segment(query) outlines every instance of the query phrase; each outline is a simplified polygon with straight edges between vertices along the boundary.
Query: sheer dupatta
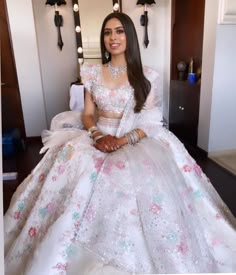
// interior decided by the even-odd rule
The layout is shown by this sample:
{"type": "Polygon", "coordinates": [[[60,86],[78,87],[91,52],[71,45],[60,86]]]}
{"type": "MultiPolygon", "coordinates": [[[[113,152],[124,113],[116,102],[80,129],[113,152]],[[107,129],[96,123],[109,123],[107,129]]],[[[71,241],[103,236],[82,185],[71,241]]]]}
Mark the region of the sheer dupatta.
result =
{"type": "Polygon", "coordinates": [[[162,94],[160,93],[159,82],[159,75],[154,71],[148,68],[145,69],[147,77],[151,83],[151,90],[147,98],[145,105],[143,109],[140,113],[134,113],[135,100],[133,94],[130,98],[125,109],[119,126],[117,130],[116,136],[119,137],[136,128],[140,128],[146,133],[147,137],[155,138],[158,134],[160,127],[162,127],[162,94]]]}

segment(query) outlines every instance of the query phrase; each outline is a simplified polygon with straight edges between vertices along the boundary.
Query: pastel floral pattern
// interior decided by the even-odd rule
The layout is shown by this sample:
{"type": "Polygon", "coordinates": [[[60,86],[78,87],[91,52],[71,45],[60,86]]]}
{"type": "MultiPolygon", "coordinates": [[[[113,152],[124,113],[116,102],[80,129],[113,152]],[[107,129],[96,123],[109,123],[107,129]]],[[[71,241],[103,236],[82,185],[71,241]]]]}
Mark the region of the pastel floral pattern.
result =
{"type": "Polygon", "coordinates": [[[30,238],[34,238],[35,237],[37,233],[37,229],[34,227],[30,227],[29,232],[28,230],[28,234],[30,238]]]}
{"type": "Polygon", "coordinates": [[[186,164],[186,165],[183,166],[183,171],[186,172],[191,172],[192,170],[191,166],[190,166],[186,164]]]}
{"type": "Polygon", "coordinates": [[[23,211],[25,207],[25,206],[24,202],[19,202],[18,204],[18,208],[17,206],[18,210],[16,211],[15,211],[13,216],[15,217],[13,218],[17,220],[20,219],[23,211]]]}
{"type": "Polygon", "coordinates": [[[178,241],[178,237],[177,233],[176,233],[172,231],[172,233],[171,231],[168,235],[167,233],[167,239],[172,243],[176,243],[178,241]]]}
{"type": "Polygon", "coordinates": [[[194,171],[196,172],[197,176],[201,178],[202,176],[202,171],[200,167],[198,166],[200,165],[195,164],[194,167],[194,171]]]}
{"type": "Polygon", "coordinates": [[[61,263],[57,263],[53,268],[58,270],[65,271],[67,270],[68,264],[66,263],[67,264],[61,263]]]}
{"type": "Polygon", "coordinates": [[[186,243],[182,241],[181,241],[179,245],[177,246],[178,250],[178,252],[179,252],[184,255],[188,253],[187,252],[189,251],[189,249],[186,243]]]}
{"type": "Polygon", "coordinates": [[[95,157],[94,156],[94,161],[96,170],[99,171],[101,168],[103,164],[104,160],[102,157],[97,158],[95,157]]]}
{"type": "Polygon", "coordinates": [[[159,212],[162,210],[161,206],[155,203],[152,203],[150,207],[150,211],[154,214],[156,215],[160,213],[159,212]]]}
{"type": "Polygon", "coordinates": [[[39,182],[41,183],[45,180],[45,176],[46,177],[44,173],[42,173],[39,177],[39,182]]]}
{"type": "Polygon", "coordinates": [[[55,210],[54,204],[53,203],[49,203],[46,207],[42,208],[39,209],[39,215],[43,218],[47,216],[48,214],[52,214],[55,210]]]}
{"type": "Polygon", "coordinates": [[[15,211],[14,214],[14,218],[16,219],[20,219],[21,213],[20,211],[15,211]]]}
{"type": "Polygon", "coordinates": [[[63,148],[58,155],[58,158],[64,162],[65,162],[71,159],[73,155],[74,151],[74,149],[72,145],[70,144],[69,144],[63,148]]]}
{"type": "Polygon", "coordinates": [[[165,197],[161,194],[157,193],[153,195],[153,201],[158,204],[161,204],[164,198],[165,197]]]}
{"type": "Polygon", "coordinates": [[[121,243],[120,241],[120,246],[121,246],[123,250],[128,251],[131,249],[132,249],[133,245],[131,241],[122,241],[121,243]]]}
{"type": "Polygon", "coordinates": [[[74,220],[78,220],[80,218],[80,214],[78,212],[74,212],[72,216],[72,217],[74,220]]]}
{"type": "Polygon", "coordinates": [[[58,168],[58,174],[63,174],[65,170],[65,165],[60,165],[58,168]]]}
{"type": "Polygon", "coordinates": [[[93,172],[90,177],[91,182],[95,183],[98,176],[97,172],[93,172]]]}
{"type": "Polygon", "coordinates": [[[90,205],[87,210],[86,212],[86,216],[85,216],[87,221],[90,222],[92,221],[95,215],[95,210],[93,206],[91,205],[90,205]]]}
{"type": "Polygon", "coordinates": [[[196,199],[198,199],[202,197],[202,194],[200,190],[196,190],[195,192],[194,190],[194,195],[196,199]]]}
{"type": "Polygon", "coordinates": [[[115,161],[115,166],[119,169],[121,170],[126,168],[125,162],[120,160],[119,159],[116,163],[115,161]]]}

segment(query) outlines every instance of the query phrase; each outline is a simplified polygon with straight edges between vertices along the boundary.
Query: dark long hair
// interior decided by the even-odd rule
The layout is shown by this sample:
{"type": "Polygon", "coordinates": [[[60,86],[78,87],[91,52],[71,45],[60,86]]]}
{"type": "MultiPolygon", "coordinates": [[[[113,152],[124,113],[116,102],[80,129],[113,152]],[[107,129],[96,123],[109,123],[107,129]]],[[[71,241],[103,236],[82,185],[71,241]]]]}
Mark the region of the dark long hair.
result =
{"type": "Polygon", "coordinates": [[[102,60],[103,65],[107,63],[112,59],[110,53],[108,60],[105,56],[105,52],[106,50],[104,42],[104,29],[107,22],[111,19],[115,18],[119,20],[123,26],[126,36],[126,45],[125,56],[127,64],[127,69],[128,79],[130,84],[134,89],[134,95],[136,103],[134,110],[137,113],[141,111],[143,107],[151,88],[151,84],[148,79],[144,76],[141,58],[139,45],[137,35],[134,24],[129,16],[123,13],[115,13],[115,12],[108,15],[104,20],[102,26],[100,37],[100,41],[102,60]]]}

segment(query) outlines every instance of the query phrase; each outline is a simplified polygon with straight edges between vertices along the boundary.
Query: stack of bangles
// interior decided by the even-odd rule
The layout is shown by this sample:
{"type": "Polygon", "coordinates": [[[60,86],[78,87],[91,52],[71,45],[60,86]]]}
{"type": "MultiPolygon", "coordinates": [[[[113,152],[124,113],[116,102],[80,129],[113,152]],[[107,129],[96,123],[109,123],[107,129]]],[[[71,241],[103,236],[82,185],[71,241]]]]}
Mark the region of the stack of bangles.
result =
{"type": "Polygon", "coordinates": [[[139,142],[141,139],[142,138],[138,129],[135,129],[130,132],[126,134],[125,135],[125,136],[127,140],[128,144],[133,145],[139,142]]]}
{"type": "Polygon", "coordinates": [[[100,132],[96,126],[93,126],[89,128],[88,131],[90,138],[92,138],[94,142],[94,143],[98,142],[96,141],[104,137],[104,135],[100,132]],[[101,134],[95,136],[95,134],[96,134],[99,133],[101,134]]]}
{"type": "MultiPolygon", "coordinates": [[[[142,137],[138,129],[135,129],[130,132],[126,134],[125,135],[128,144],[133,145],[137,143],[141,140],[142,137]]],[[[95,143],[100,139],[104,137],[104,135],[100,132],[96,126],[93,126],[88,129],[89,136],[93,139],[94,143],[95,143]],[[97,135],[95,134],[100,133],[97,135]]]]}

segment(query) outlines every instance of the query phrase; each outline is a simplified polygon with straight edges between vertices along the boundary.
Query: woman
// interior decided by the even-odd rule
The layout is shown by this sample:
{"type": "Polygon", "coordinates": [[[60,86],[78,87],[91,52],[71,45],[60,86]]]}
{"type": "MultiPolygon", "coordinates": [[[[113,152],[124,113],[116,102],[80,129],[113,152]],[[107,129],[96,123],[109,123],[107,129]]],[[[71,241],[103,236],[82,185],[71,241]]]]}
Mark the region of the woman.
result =
{"type": "Polygon", "coordinates": [[[110,274],[232,272],[236,271],[236,223],[235,219],[200,169],[176,137],[161,126],[161,95],[157,85],[158,77],[152,70],[142,68],[137,37],[133,23],[127,15],[120,13],[112,13],[105,18],[101,32],[101,48],[103,65],[84,66],[81,71],[86,90],[85,107],[82,119],[86,130],[72,129],[64,129],[53,132],[45,146],[48,151],[42,160],[15,193],[5,219],[6,274],[110,274]],[[67,138],[63,145],[57,145],[67,138]]]}

